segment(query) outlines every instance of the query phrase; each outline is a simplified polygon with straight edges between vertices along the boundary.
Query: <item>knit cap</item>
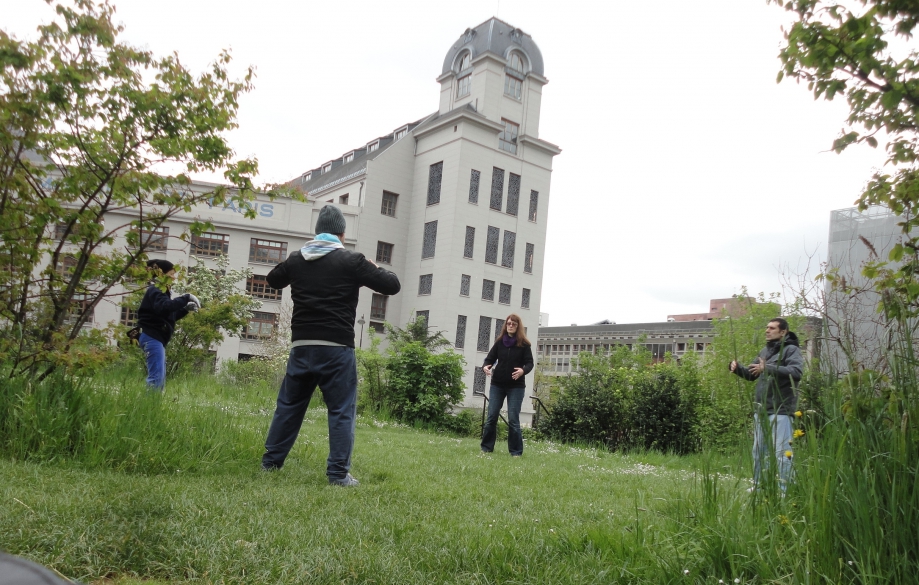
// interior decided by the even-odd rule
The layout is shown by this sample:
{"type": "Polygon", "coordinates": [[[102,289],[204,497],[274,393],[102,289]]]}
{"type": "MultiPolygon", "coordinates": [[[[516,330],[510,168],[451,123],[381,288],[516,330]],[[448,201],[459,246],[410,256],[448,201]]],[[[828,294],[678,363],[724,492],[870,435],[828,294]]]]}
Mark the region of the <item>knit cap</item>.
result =
{"type": "Polygon", "coordinates": [[[151,269],[158,267],[164,275],[174,269],[174,264],[168,260],[162,259],[154,259],[147,262],[147,267],[151,269]]]}
{"type": "Polygon", "coordinates": [[[317,221],[315,230],[316,234],[324,233],[333,234],[341,234],[345,233],[346,227],[345,219],[341,211],[336,207],[332,205],[326,205],[320,211],[317,221]]]}

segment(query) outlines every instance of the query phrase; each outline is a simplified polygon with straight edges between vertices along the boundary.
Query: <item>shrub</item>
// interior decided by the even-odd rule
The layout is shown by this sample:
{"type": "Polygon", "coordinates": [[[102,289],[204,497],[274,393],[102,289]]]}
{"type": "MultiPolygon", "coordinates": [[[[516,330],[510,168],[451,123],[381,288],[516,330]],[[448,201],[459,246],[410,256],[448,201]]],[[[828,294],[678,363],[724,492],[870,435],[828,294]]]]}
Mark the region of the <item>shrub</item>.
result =
{"type": "Polygon", "coordinates": [[[650,357],[644,349],[632,350],[623,346],[615,349],[607,355],[582,354],[578,360],[578,374],[560,379],[560,392],[550,413],[540,425],[540,432],[555,440],[601,444],[610,449],[641,448],[686,453],[697,449],[699,384],[694,361],[684,368],[671,363],[649,365],[650,357]]]}
{"type": "Polygon", "coordinates": [[[444,423],[450,409],[464,398],[463,369],[464,361],[461,355],[450,351],[439,354],[432,353],[419,342],[400,343],[399,352],[395,353],[387,360],[386,367],[388,382],[384,402],[394,416],[406,422],[420,422],[426,424],[440,425],[444,423]]]}

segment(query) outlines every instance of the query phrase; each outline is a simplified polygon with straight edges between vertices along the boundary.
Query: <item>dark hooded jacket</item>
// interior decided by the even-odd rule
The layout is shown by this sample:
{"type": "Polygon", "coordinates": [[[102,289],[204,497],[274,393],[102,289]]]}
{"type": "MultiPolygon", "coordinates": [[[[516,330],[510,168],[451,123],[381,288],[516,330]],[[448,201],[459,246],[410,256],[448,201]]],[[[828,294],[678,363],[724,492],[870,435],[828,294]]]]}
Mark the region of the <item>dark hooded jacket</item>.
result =
{"type": "Polygon", "coordinates": [[[768,342],[751,366],[761,357],[765,363],[765,369],[761,375],[755,376],[745,367],[738,363],[734,373],[747,380],[756,380],[754,401],[763,408],[768,415],[793,415],[797,408],[797,385],[802,376],[803,358],[796,334],[789,330],[781,340],[768,342]]]}
{"type": "Polygon", "coordinates": [[[163,292],[154,285],[149,285],[139,307],[137,321],[143,333],[161,342],[164,346],[168,344],[174,332],[176,321],[185,317],[189,313],[185,308],[189,301],[189,295],[181,295],[173,299],[169,291],[163,292]]]}

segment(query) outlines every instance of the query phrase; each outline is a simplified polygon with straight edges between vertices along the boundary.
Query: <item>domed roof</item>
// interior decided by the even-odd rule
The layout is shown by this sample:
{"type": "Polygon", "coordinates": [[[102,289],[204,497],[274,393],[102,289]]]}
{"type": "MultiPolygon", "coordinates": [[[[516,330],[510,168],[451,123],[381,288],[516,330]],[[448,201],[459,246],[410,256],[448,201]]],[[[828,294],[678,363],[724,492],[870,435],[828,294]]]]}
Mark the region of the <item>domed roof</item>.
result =
{"type": "Polygon", "coordinates": [[[525,71],[534,73],[540,76],[544,76],[544,65],[541,53],[531,36],[507,23],[496,18],[492,18],[475,27],[468,29],[462,34],[449,50],[445,58],[442,73],[456,71],[459,65],[457,59],[460,54],[467,50],[471,52],[472,59],[485,52],[491,52],[506,59],[512,50],[518,50],[525,58],[525,71]]]}

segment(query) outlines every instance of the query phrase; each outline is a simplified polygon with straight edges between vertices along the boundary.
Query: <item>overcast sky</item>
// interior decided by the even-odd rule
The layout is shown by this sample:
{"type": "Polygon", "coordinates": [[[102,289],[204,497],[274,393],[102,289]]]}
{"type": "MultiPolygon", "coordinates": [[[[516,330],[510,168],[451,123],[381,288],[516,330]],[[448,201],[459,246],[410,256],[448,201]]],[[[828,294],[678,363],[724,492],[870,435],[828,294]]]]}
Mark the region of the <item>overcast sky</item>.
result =
{"type": "MultiPolygon", "coordinates": [[[[530,34],[542,51],[549,84],[544,91],[539,137],[562,147],[553,169],[541,311],[550,313],[550,325],[586,324],[609,318],[620,323],[663,321],[668,314],[705,312],[710,298],[729,297],[745,285],[752,292],[781,291],[782,275],[825,257],[830,210],[852,206],[872,170],[882,163],[882,152],[857,148],[840,156],[828,151],[847,114],[844,102],[815,102],[805,86],[775,82],[785,12],[760,0],[660,0],[653,3],[613,1],[466,0],[462,2],[359,0],[340,2],[193,0],[120,0],[115,18],[125,26],[124,40],[163,55],[174,52],[194,71],[200,71],[224,48],[231,48],[238,75],[250,64],[258,68],[254,91],[241,100],[238,129],[230,137],[238,155],[258,157],[264,182],[284,181],[438,109],[440,71],[446,52],[463,31],[495,15],[530,34]]],[[[51,19],[52,11],[42,0],[0,0],[0,27],[22,38],[32,36],[38,23],[51,19]]]]}

